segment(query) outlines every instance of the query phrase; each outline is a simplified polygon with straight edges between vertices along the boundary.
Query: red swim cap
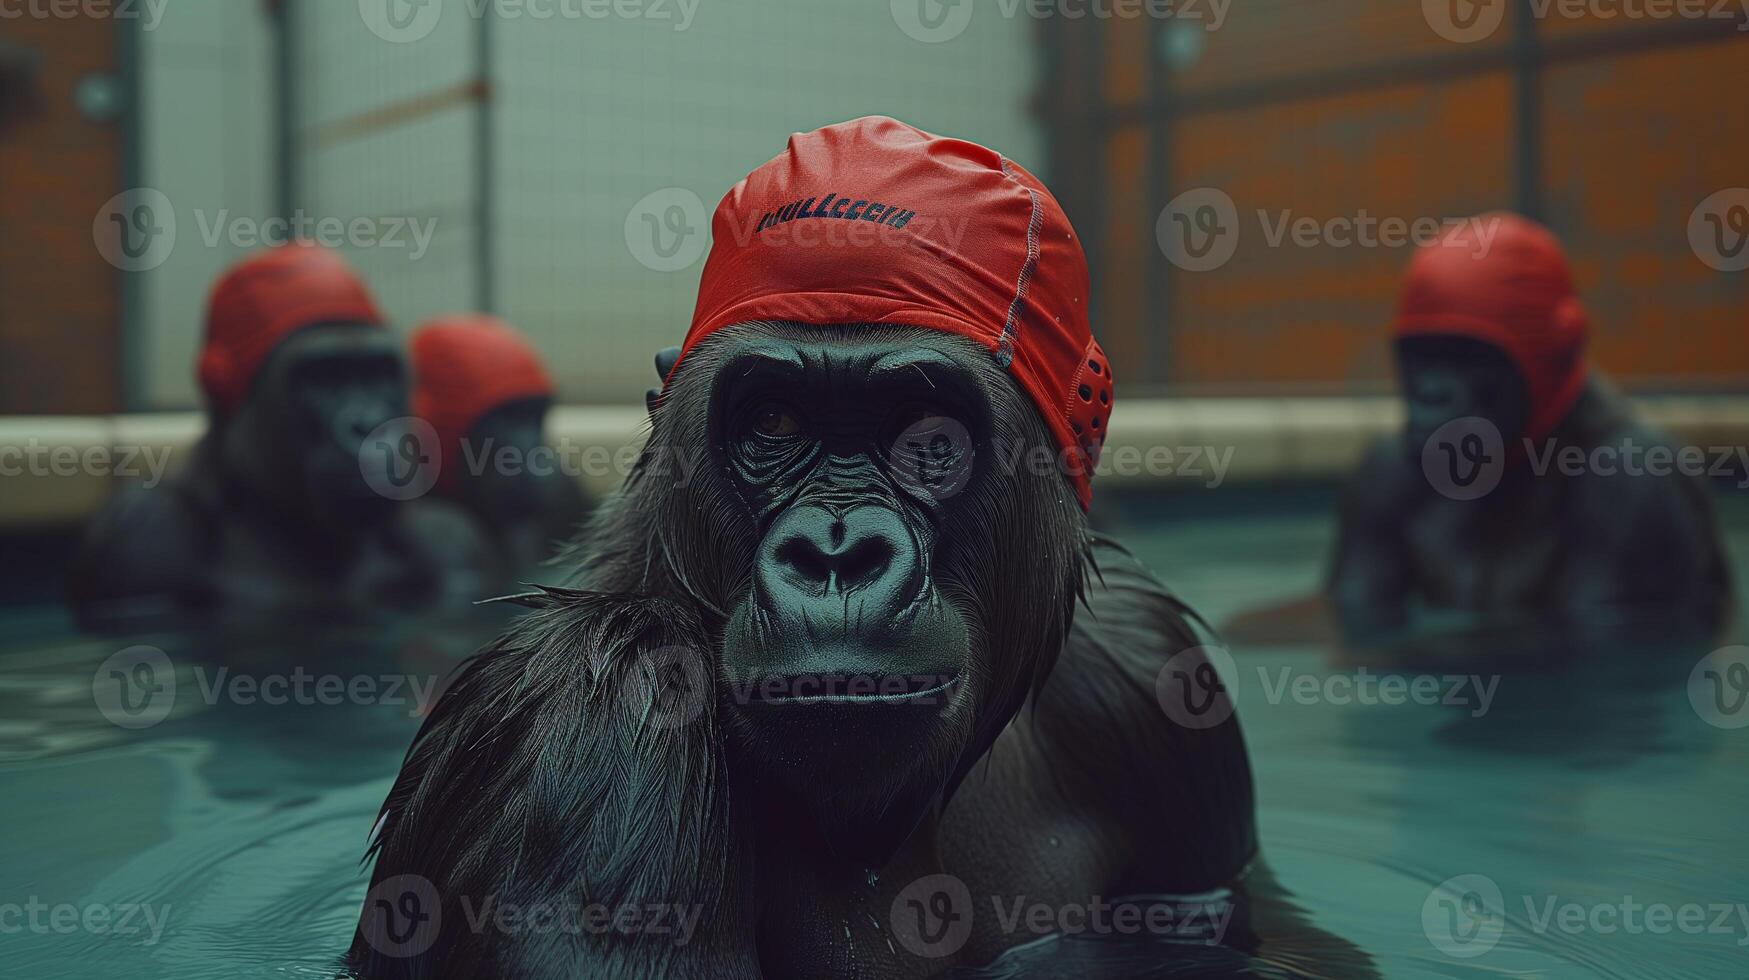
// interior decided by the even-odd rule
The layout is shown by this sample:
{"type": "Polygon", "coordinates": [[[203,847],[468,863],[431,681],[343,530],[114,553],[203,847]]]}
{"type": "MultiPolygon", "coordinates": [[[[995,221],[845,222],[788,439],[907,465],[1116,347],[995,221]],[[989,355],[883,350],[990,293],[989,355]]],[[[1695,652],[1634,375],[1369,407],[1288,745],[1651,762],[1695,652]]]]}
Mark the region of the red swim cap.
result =
{"type": "Polygon", "coordinates": [[[419,327],[410,341],[411,361],[415,382],[413,412],[432,426],[443,450],[439,484],[452,485],[460,471],[461,445],[472,425],[483,415],[507,403],[524,398],[551,397],[554,387],[536,352],[523,335],[499,319],[490,316],[462,314],[436,318],[419,327]]]}
{"type": "Polygon", "coordinates": [[[210,295],[203,344],[197,367],[197,378],[215,412],[230,413],[241,404],[260,366],[283,338],[304,327],[327,323],[382,324],[382,318],[363,283],[339,255],[312,243],[299,241],[257,253],[233,265],[216,283],[210,295]]]}
{"type": "Polygon", "coordinates": [[[1558,242],[1547,229],[1516,214],[1497,212],[1473,218],[1419,249],[1409,265],[1393,329],[1394,336],[1460,336],[1482,341],[1504,352],[1516,366],[1528,388],[1530,408],[1525,438],[1542,440],[1561,422],[1583,389],[1587,373],[1583,350],[1588,326],[1586,313],[1575,295],[1570,267],[1558,242]]]}
{"type": "Polygon", "coordinates": [[[938,137],[885,117],[867,117],[791,137],[787,150],[743,179],[720,201],[712,222],[713,244],[702,275],[694,316],[681,358],[702,338],[726,326],[756,320],[785,320],[817,325],[871,323],[919,326],[965,336],[988,348],[1034,402],[1063,452],[1064,468],[1084,509],[1090,503],[1092,470],[1108,424],[1112,399],[1111,366],[1091,334],[1087,316],[1089,280],[1085,256],[1062,208],[1034,176],[996,152],[967,141],[938,137]]]}

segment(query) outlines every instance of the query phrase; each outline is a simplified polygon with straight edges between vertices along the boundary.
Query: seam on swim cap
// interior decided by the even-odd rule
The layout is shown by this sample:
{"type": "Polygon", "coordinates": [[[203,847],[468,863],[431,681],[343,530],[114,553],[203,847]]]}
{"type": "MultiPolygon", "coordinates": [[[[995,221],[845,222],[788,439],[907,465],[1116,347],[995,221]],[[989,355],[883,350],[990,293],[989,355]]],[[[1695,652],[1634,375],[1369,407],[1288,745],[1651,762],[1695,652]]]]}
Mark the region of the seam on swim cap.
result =
{"type": "MultiPolygon", "coordinates": [[[[1039,235],[1043,217],[1037,192],[1030,188],[1025,188],[1029,196],[1031,209],[1027,231],[1027,253],[1018,276],[1015,294],[1011,302],[998,346],[997,360],[1005,368],[1011,363],[1013,355],[1012,347],[1018,329],[1023,300],[1039,259],[1039,235]]],[[[1002,158],[1003,173],[1013,180],[1008,159],[1002,158]]]]}

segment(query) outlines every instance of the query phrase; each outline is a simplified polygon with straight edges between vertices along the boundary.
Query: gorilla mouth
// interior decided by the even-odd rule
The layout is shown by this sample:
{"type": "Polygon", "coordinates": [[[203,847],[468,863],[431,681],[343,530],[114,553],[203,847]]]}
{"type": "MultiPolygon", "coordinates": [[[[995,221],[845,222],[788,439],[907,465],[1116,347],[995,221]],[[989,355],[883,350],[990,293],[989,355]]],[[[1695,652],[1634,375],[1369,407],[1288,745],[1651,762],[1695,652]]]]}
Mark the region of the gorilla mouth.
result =
{"type": "Polygon", "coordinates": [[[743,703],[780,704],[853,703],[888,703],[915,706],[946,702],[951,699],[961,680],[960,673],[875,673],[844,671],[827,671],[782,675],[768,675],[746,686],[743,703]]]}

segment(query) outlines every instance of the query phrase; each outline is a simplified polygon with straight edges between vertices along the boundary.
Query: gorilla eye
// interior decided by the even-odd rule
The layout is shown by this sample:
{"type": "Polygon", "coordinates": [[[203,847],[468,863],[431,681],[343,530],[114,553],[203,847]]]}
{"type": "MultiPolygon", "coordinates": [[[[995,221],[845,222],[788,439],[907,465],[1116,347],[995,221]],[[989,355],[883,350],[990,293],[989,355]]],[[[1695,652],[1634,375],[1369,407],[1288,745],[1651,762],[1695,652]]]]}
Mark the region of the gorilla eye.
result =
{"type": "Polygon", "coordinates": [[[801,425],[792,412],[780,405],[772,403],[758,407],[752,415],[753,428],[761,435],[772,438],[780,438],[798,434],[801,430],[801,425]]]}

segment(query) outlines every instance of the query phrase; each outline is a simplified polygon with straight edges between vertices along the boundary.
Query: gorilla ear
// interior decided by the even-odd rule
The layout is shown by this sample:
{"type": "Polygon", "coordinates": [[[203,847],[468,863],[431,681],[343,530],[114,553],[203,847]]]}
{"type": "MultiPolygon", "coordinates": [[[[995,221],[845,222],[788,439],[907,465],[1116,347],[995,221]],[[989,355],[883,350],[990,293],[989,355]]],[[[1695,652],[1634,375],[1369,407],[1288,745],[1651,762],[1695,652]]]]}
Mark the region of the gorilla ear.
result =
{"type": "MultiPolygon", "coordinates": [[[[681,347],[668,347],[657,352],[654,359],[654,364],[659,380],[665,383],[667,377],[671,373],[681,354],[681,347]]],[[[649,413],[653,415],[662,390],[661,386],[646,390],[646,406],[649,413]]]]}

